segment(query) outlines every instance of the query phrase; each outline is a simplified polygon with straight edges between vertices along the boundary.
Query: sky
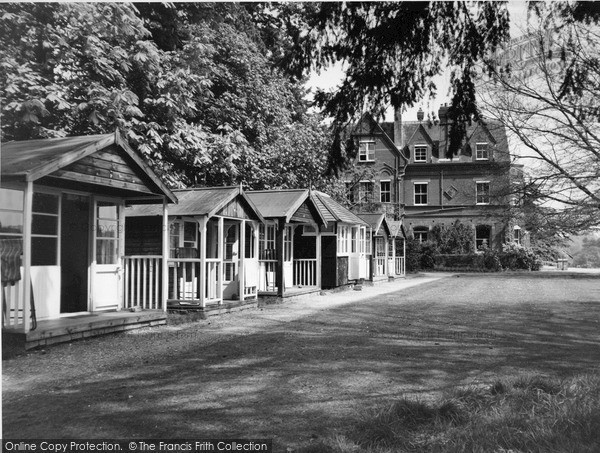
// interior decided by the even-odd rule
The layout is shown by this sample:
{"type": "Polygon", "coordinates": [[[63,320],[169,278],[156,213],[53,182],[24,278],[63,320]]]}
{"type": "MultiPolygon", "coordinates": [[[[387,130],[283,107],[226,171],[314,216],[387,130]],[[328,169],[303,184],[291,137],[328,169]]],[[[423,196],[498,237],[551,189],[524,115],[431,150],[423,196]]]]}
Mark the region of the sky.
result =
{"type": "MultiPolygon", "coordinates": [[[[438,89],[436,99],[426,99],[403,112],[403,119],[406,121],[417,121],[417,112],[421,107],[425,114],[432,111],[437,112],[440,105],[449,101],[448,93],[449,85],[447,76],[440,76],[434,80],[438,89]]],[[[341,65],[337,64],[319,73],[313,73],[309,79],[307,86],[313,90],[317,88],[327,91],[334,90],[339,84],[343,77],[343,71],[341,65]]],[[[508,6],[510,21],[510,30],[511,38],[515,38],[522,35],[526,25],[526,4],[525,0],[508,0],[508,6]]],[[[393,121],[393,111],[390,107],[386,114],[385,121],[393,121]]]]}

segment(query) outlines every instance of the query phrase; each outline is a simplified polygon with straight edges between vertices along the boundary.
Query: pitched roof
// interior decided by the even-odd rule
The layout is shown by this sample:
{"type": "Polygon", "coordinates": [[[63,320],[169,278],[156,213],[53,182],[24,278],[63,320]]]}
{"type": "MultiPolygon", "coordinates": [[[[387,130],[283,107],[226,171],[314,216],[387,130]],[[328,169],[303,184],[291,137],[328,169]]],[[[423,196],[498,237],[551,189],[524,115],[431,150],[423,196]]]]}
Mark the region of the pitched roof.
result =
{"type": "Polygon", "coordinates": [[[363,220],[346,208],[334,200],[328,195],[319,191],[312,191],[312,197],[314,202],[324,219],[329,222],[330,221],[347,223],[351,224],[368,226],[368,224],[363,220]]]}
{"type": "MultiPolygon", "coordinates": [[[[179,189],[174,191],[179,201],[177,205],[169,207],[168,212],[169,216],[193,216],[195,215],[212,217],[238,196],[241,196],[259,220],[264,221],[264,219],[254,204],[239,186],[223,187],[179,189]]],[[[162,205],[156,204],[135,206],[126,209],[125,215],[131,217],[162,215],[162,205]]]]}
{"type": "Polygon", "coordinates": [[[383,229],[389,237],[391,235],[389,226],[386,219],[385,214],[381,213],[358,213],[357,215],[366,222],[367,222],[372,229],[374,235],[380,235],[382,234],[380,230],[383,229]]]}
{"type": "MultiPolygon", "coordinates": [[[[304,202],[308,200],[314,203],[310,196],[310,191],[307,189],[282,189],[280,190],[249,191],[245,193],[255,205],[263,217],[268,218],[278,218],[285,217],[288,222],[304,202]]],[[[317,208],[317,213],[324,224],[327,223],[317,208]]]]}
{"type": "Polygon", "coordinates": [[[21,178],[27,181],[35,181],[111,145],[116,145],[127,154],[135,167],[149,178],[158,194],[165,195],[172,202],[178,201],[173,193],[156,175],[137,153],[116,133],[108,134],[43,139],[9,142],[1,144],[1,155],[0,166],[2,175],[7,176],[21,178]]]}

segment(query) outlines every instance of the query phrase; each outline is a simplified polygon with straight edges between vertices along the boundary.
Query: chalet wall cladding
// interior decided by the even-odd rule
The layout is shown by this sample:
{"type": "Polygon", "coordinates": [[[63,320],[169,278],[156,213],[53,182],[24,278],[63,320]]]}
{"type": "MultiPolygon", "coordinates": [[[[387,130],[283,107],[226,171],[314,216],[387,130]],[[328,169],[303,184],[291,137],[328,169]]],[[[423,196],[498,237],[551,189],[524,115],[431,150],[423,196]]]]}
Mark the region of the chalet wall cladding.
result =
{"type": "Polygon", "coordinates": [[[345,174],[349,200],[357,209],[385,213],[396,220],[404,214],[404,223],[408,233],[419,240],[427,240],[427,231],[437,223],[452,224],[458,221],[471,225],[478,244],[498,248],[507,240],[521,243],[527,238],[516,219],[509,219],[506,214],[511,204],[511,184],[521,176],[521,166],[511,164],[505,128],[496,121],[474,122],[467,127],[466,137],[458,155],[450,159],[446,157],[449,141],[450,120],[447,107],[443,106],[439,112],[439,122],[435,124],[421,121],[402,121],[401,115],[397,113],[394,122],[377,123],[370,114],[365,114],[353,132],[359,148],[354,167],[345,174]]]}

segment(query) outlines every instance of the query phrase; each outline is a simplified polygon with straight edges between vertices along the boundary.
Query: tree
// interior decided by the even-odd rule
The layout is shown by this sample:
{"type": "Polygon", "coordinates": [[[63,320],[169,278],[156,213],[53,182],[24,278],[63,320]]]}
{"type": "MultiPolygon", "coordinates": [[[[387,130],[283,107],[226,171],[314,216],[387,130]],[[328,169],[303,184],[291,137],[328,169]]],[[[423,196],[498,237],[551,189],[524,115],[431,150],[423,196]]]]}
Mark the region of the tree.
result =
{"type": "Polygon", "coordinates": [[[527,172],[521,194],[527,201],[530,210],[537,206],[543,209],[544,223],[553,222],[556,232],[573,233],[600,224],[600,27],[590,19],[588,24],[573,21],[573,11],[562,8],[543,10],[538,5],[539,24],[530,30],[529,41],[525,43],[529,59],[522,67],[504,66],[490,72],[490,76],[480,88],[480,102],[486,114],[503,122],[511,136],[513,148],[521,151],[514,157],[526,164],[527,172]]]}
{"type": "Polygon", "coordinates": [[[378,120],[389,105],[397,108],[412,104],[436,90],[433,77],[449,69],[452,94],[451,113],[456,120],[452,126],[449,153],[454,154],[460,147],[465,131],[465,121],[480,117],[475,102],[474,80],[476,63],[491,55],[508,36],[508,13],[504,4],[499,2],[354,2],[308,3],[294,9],[287,6],[270,20],[279,20],[281,27],[287,29],[292,41],[292,51],[285,62],[287,70],[299,77],[311,70],[318,70],[337,62],[342,63],[347,72],[339,89],[332,93],[318,92],[315,100],[326,116],[333,117],[333,138],[329,159],[329,168],[334,174],[342,167],[345,160],[357,153],[354,145],[347,135],[351,126],[356,123],[363,111],[370,111],[378,120]]]}

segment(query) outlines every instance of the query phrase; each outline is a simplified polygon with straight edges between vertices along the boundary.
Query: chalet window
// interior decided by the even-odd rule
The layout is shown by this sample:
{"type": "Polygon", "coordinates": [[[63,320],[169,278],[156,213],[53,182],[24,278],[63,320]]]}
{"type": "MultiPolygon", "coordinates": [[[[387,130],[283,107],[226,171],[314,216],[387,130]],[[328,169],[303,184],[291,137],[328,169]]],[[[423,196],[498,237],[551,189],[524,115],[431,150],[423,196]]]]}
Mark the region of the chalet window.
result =
{"type": "Polygon", "coordinates": [[[59,195],[42,193],[33,193],[32,220],[32,251],[31,260],[33,266],[58,265],[58,232],[59,210],[59,195]]]}
{"type": "Polygon", "coordinates": [[[358,247],[357,243],[358,237],[358,227],[353,227],[351,230],[351,253],[357,253],[358,247]]]}
{"type": "Polygon", "coordinates": [[[348,231],[349,227],[345,226],[339,226],[338,229],[337,239],[338,243],[338,254],[347,254],[349,249],[348,243],[349,237],[349,233],[348,231]]]}
{"type": "Polygon", "coordinates": [[[476,225],[476,249],[479,250],[489,247],[490,243],[491,235],[491,227],[488,225],[476,225]]]}
{"type": "Polygon", "coordinates": [[[364,254],[366,250],[366,239],[365,228],[361,227],[360,230],[360,240],[359,238],[360,253],[362,253],[364,254]]]}
{"type": "Polygon", "coordinates": [[[17,239],[22,238],[23,230],[23,207],[24,195],[23,191],[1,188],[0,191],[0,239],[17,239]]]}
{"type": "Polygon", "coordinates": [[[293,232],[293,230],[291,226],[286,226],[284,232],[284,261],[291,261],[292,259],[293,232]]]}
{"type": "Polygon", "coordinates": [[[365,236],[365,252],[368,256],[372,254],[372,232],[370,228],[366,229],[365,236]]]}
{"type": "Polygon", "coordinates": [[[186,221],[176,220],[170,224],[169,236],[170,246],[170,257],[174,258],[178,257],[178,248],[193,249],[198,249],[198,224],[193,221],[186,221]]]}
{"type": "Polygon", "coordinates": [[[383,203],[390,203],[391,201],[391,181],[387,180],[384,180],[380,182],[380,202],[383,203]]]}
{"type": "Polygon", "coordinates": [[[375,144],[374,140],[361,140],[359,143],[359,149],[358,154],[359,158],[359,162],[370,162],[374,161],[375,144]]]}
{"type": "Polygon", "coordinates": [[[414,149],[414,161],[417,162],[426,162],[427,160],[427,146],[423,145],[416,145],[414,149]]]}
{"type": "Polygon", "coordinates": [[[118,250],[120,225],[119,216],[119,206],[111,202],[105,202],[99,201],[97,205],[97,210],[96,215],[97,219],[96,230],[96,260],[97,264],[116,264],[118,260],[118,250]]]}
{"type": "Polygon", "coordinates": [[[489,160],[489,156],[488,143],[476,143],[476,160],[489,160]]]}
{"type": "Polygon", "coordinates": [[[369,181],[361,181],[359,184],[359,202],[366,203],[373,201],[373,182],[369,181]]]}
{"type": "Polygon", "coordinates": [[[245,255],[244,253],[245,258],[254,258],[255,250],[254,244],[255,244],[254,226],[250,223],[246,223],[245,226],[245,255]]]}
{"type": "Polygon", "coordinates": [[[424,242],[428,240],[428,236],[429,228],[424,226],[418,226],[413,229],[413,236],[416,241],[420,242],[424,242]]]}
{"type": "Polygon", "coordinates": [[[490,203],[490,183],[487,181],[476,181],[476,204],[482,205],[490,203]]]}
{"type": "Polygon", "coordinates": [[[269,224],[265,225],[261,224],[259,227],[259,259],[264,260],[273,260],[277,259],[275,250],[276,236],[276,229],[274,224],[269,224]]]}
{"type": "Polygon", "coordinates": [[[414,205],[428,205],[428,183],[424,182],[414,183],[414,205]]]}

